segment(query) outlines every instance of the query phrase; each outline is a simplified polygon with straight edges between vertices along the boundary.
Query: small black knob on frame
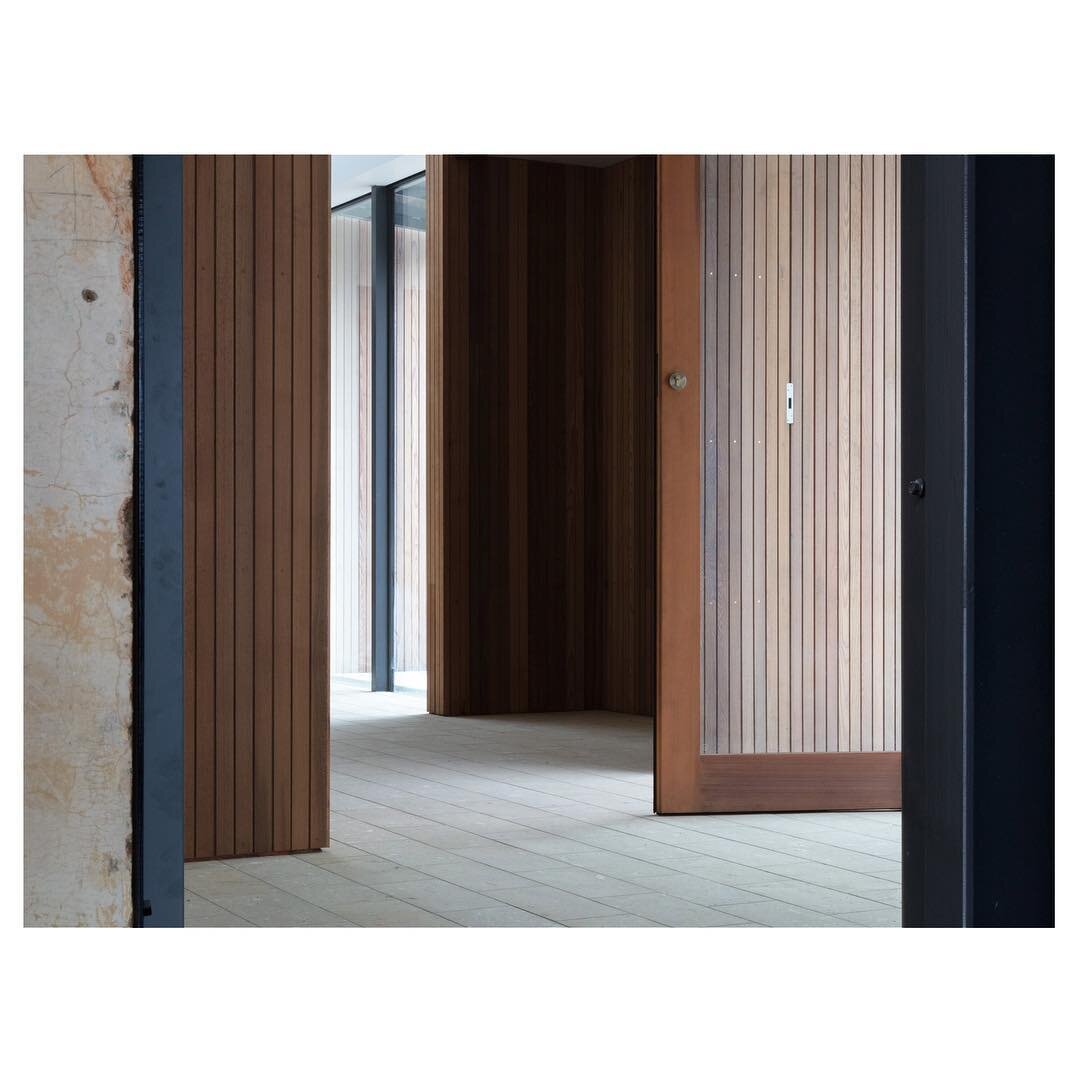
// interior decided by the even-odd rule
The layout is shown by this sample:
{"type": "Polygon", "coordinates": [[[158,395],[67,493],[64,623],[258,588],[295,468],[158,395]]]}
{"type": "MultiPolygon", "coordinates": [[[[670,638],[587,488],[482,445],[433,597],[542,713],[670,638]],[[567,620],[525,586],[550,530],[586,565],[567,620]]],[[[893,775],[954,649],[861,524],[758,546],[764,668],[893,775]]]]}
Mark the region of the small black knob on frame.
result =
{"type": "Polygon", "coordinates": [[[918,498],[923,498],[925,494],[925,481],[921,478],[917,478],[910,481],[907,486],[907,493],[918,498]]]}

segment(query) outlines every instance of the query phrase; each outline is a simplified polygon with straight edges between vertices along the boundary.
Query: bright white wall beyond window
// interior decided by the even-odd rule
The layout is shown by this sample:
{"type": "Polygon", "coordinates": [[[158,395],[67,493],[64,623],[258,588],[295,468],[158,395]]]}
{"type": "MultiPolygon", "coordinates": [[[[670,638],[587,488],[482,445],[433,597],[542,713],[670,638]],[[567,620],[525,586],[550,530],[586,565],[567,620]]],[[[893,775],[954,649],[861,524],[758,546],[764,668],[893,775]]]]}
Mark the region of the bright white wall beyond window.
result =
{"type": "Polygon", "coordinates": [[[366,202],[333,214],[331,233],[331,455],[330,669],[332,674],[354,674],[371,672],[371,453],[371,227],[369,207],[366,202]]]}
{"type": "Polygon", "coordinates": [[[426,180],[422,177],[397,189],[394,196],[394,382],[395,404],[394,429],[395,476],[394,511],[394,627],[393,660],[396,688],[405,690],[426,688],[426,579],[427,557],[426,515],[427,493],[426,380],[426,180]]]}

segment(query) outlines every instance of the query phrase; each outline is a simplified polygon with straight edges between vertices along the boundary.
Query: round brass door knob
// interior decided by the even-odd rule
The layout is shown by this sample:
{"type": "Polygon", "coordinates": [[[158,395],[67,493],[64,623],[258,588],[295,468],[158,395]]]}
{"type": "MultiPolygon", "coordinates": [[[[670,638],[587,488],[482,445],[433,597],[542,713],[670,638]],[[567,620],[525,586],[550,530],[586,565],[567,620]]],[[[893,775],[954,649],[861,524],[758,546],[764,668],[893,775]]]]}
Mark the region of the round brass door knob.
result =
{"type": "Polygon", "coordinates": [[[686,387],[688,380],[686,375],[682,372],[677,371],[671,373],[668,378],[668,383],[671,388],[675,390],[680,391],[686,387]]]}

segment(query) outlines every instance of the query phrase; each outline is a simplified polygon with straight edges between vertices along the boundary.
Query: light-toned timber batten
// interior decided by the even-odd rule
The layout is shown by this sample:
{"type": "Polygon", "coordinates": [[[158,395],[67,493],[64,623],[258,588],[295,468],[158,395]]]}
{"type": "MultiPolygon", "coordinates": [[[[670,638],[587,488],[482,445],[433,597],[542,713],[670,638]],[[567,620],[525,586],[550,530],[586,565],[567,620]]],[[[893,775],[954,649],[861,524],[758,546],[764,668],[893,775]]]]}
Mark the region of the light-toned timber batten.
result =
{"type": "Polygon", "coordinates": [[[895,156],[758,156],[702,157],[703,356],[703,754],[726,754],[898,750],[900,745],[899,412],[899,158],[895,156]],[[794,423],[785,422],[785,387],[793,383],[794,423]]]}

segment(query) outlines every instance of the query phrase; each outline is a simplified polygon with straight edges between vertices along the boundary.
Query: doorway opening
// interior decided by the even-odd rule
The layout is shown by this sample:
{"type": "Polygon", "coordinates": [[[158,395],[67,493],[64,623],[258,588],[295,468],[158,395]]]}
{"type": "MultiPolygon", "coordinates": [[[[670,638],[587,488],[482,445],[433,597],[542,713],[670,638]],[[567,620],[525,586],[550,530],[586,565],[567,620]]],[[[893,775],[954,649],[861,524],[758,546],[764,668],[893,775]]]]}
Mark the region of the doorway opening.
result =
{"type": "MultiPolygon", "coordinates": [[[[655,158],[588,159],[444,157],[430,159],[423,175],[384,176],[351,198],[328,199],[330,367],[326,401],[328,545],[329,717],[327,747],[273,759],[293,766],[268,804],[295,807],[298,775],[328,786],[306,805],[328,808],[327,833],[239,854],[279,853],[270,859],[241,859],[220,843],[211,863],[188,867],[192,922],[232,918],[268,925],[320,922],[359,925],[887,925],[898,921],[899,823],[896,814],[750,813],[791,807],[758,804],[739,813],[655,818],[653,748],[657,689],[657,561],[678,536],[699,544],[681,566],[694,624],[679,653],[702,658],[706,510],[723,501],[703,484],[703,384],[718,389],[717,366],[748,371],[751,405],[752,458],[749,597],[771,611],[772,537],[780,538],[778,431],[769,396],[792,378],[781,369],[781,280],[781,205],[793,240],[794,203],[780,197],[778,157],[741,163],[755,197],[743,201],[754,273],[737,294],[748,315],[738,335],[709,335],[708,291],[719,294],[706,225],[721,220],[694,163],[690,196],[692,256],[682,329],[693,342],[677,389],[664,336],[664,252],[671,252],[655,158]],[[669,400],[694,402],[686,420],[691,498],[674,529],[658,537],[657,454],[667,452],[656,419],[669,400]],[[420,671],[427,671],[426,695],[399,691],[420,671]],[[703,363],[700,334],[715,344],[703,363]]],[[[704,673],[682,680],[675,718],[696,761],[775,761],[851,753],[827,742],[818,756],[772,742],[780,622],[755,614],[738,686],[751,685],[753,709],[738,712],[740,741],[706,723],[704,673]],[[755,745],[759,712],[765,745],[755,745]]],[[[840,324],[839,159],[829,159],[811,238],[823,271],[821,321],[823,415],[838,401],[840,324]]],[[[825,717],[832,702],[830,552],[823,581],[825,717]]],[[[822,429],[826,519],[840,444],[822,429]]]]}

